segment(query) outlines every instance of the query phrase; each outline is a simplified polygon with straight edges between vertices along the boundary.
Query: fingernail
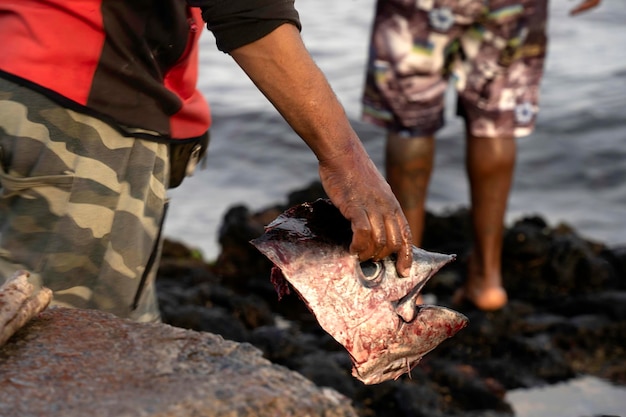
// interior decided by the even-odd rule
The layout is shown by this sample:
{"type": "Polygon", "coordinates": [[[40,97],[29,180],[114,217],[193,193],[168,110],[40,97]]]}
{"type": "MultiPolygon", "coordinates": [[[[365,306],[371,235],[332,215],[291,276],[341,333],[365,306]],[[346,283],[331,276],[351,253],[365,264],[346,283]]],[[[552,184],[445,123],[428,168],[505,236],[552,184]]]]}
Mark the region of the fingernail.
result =
{"type": "Polygon", "coordinates": [[[408,268],[404,268],[399,271],[399,272],[402,277],[408,277],[410,273],[410,267],[408,268]]]}

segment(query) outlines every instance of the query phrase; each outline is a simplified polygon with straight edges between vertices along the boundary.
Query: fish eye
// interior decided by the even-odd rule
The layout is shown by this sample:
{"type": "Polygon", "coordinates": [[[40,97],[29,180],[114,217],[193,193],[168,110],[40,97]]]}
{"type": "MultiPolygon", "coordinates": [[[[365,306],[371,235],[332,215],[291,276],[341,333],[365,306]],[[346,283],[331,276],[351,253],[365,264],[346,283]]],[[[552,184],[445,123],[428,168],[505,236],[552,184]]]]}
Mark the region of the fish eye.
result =
{"type": "Polygon", "coordinates": [[[382,262],[378,261],[368,260],[360,263],[360,270],[359,279],[363,285],[369,288],[373,287],[377,285],[381,282],[383,275],[383,267],[382,262]]]}

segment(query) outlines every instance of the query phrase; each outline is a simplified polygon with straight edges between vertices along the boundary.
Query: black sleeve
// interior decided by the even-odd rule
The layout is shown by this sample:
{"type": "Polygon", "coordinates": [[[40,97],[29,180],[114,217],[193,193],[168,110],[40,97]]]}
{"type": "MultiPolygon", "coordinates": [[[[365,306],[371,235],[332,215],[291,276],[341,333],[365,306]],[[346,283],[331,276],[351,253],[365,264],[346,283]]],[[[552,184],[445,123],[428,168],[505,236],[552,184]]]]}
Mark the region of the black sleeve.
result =
{"type": "Polygon", "coordinates": [[[295,9],[293,0],[187,0],[187,3],[191,6],[200,8],[208,29],[212,31],[216,39],[218,49],[227,53],[239,47],[260,39],[284,23],[292,23],[301,31],[301,25],[298,13],[295,9]]]}

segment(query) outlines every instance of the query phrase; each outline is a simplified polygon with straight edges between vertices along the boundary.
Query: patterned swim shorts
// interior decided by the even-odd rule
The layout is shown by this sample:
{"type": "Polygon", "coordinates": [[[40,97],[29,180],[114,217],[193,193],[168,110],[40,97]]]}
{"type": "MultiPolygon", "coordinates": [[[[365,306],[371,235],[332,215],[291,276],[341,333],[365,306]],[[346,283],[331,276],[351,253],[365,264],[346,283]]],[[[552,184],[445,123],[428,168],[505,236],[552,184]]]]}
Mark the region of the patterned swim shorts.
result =
{"type": "Polygon", "coordinates": [[[458,96],[457,114],[463,116],[472,135],[480,137],[523,136],[532,133],[538,109],[539,91],[546,51],[547,0],[378,0],[375,19],[373,24],[363,99],[363,120],[409,136],[430,136],[443,126],[445,94],[450,80],[454,82],[458,96]]]}
{"type": "Polygon", "coordinates": [[[100,310],[137,321],[160,321],[154,282],[160,255],[161,242],[160,235],[167,204],[166,190],[169,173],[167,144],[125,136],[109,125],[96,118],[64,108],[39,93],[0,78],[0,284],[18,269],[30,271],[32,284],[53,289],[53,305],[100,310]]]}

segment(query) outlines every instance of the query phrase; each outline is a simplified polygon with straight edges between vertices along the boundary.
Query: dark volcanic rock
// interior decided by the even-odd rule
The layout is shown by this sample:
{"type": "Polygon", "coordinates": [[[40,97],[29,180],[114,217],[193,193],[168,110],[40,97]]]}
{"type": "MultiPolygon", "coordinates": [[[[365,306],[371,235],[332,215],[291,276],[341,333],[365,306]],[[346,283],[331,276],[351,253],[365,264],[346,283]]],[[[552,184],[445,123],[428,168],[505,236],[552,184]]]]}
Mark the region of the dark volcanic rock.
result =
{"type": "Polygon", "coordinates": [[[334,391],[318,388],[300,375],[267,361],[254,346],[224,340],[221,336],[185,330],[163,324],[142,324],[120,319],[103,312],[55,308],[46,310],[18,332],[0,350],[0,417],[44,416],[51,417],[187,417],[248,416],[252,417],[303,416],[347,417],[356,416],[347,399],[334,391]]]}
{"type": "MultiPolygon", "coordinates": [[[[583,238],[567,225],[552,227],[539,216],[530,216],[519,220],[506,230],[503,252],[503,276],[511,301],[503,310],[490,313],[480,312],[470,305],[453,307],[469,316],[469,326],[428,354],[409,376],[374,386],[365,386],[350,375],[351,363],[346,351],[321,329],[302,301],[292,294],[279,300],[269,279],[271,263],[248,243],[263,232],[263,227],[288,207],[325,196],[319,182],[289,195],[289,202],[254,212],[243,206],[234,207],[225,215],[219,238],[222,249],[216,262],[201,266],[191,252],[174,259],[167,241],[162,267],[168,274],[160,274],[157,282],[165,321],[186,327],[226,333],[236,340],[248,341],[262,350],[267,359],[301,373],[320,386],[329,386],[349,397],[360,417],[458,417],[498,417],[511,415],[511,407],[504,401],[506,390],[545,385],[567,380],[580,374],[589,374],[626,384],[626,248],[610,248],[583,238]],[[218,309],[213,315],[196,311],[218,309]],[[191,304],[195,313],[188,314],[191,304]]],[[[450,306],[451,295],[464,280],[472,240],[468,210],[460,209],[438,215],[427,213],[423,249],[458,254],[457,261],[445,267],[428,284],[426,290],[438,305],[450,306]]]]}

